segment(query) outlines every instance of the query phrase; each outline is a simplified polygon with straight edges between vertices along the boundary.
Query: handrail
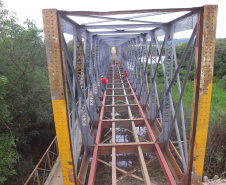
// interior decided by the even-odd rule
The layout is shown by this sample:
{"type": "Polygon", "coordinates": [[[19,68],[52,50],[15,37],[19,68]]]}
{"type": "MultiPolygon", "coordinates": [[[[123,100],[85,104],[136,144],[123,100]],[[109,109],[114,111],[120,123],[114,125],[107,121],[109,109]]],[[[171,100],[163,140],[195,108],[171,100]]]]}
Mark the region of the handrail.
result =
{"type": "MultiPolygon", "coordinates": [[[[46,172],[50,172],[53,166],[53,164],[51,164],[51,162],[49,152],[52,153],[52,151],[50,151],[51,147],[53,146],[56,141],[56,135],[55,137],[45,152],[36,166],[28,178],[24,185],[28,185],[28,184],[31,180],[34,175],[34,181],[37,180],[38,185],[40,185],[44,184],[46,179],[43,178],[43,181],[40,181],[40,176],[38,172],[38,170],[44,171],[44,173],[46,172]],[[39,168],[40,164],[44,161],[45,162],[45,168],[43,169],[44,168],[39,168]],[[46,166],[48,162],[48,165],[49,169],[46,169],[46,166]],[[47,157],[46,161],[43,160],[45,160],[45,157],[47,157]]],[[[87,94],[88,91],[88,87],[86,87],[86,89],[85,90],[87,94]]],[[[58,156],[58,149],[56,145],[57,154],[58,156]]],[[[75,104],[78,105],[79,101],[75,104]]],[[[71,111],[70,116],[72,113],[71,111]]]]}
{"type": "MultiPolygon", "coordinates": [[[[48,162],[49,169],[40,169],[45,172],[46,171],[51,171],[51,170],[53,166],[53,164],[52,165],[51,163],[49,153],[52,146],[54,146],[54,142],[56,145],[56,135],[55,137],[47,149],[38,163],[28,178],[24,185],[28,185],[28,184],[34,175],[35,175],[35,177],[37,181],[38,185],[44,184],[44,182],[42,183],[40,182],[40,178],[38,172],[40,164],[44,161],[45,157],[47,157],[46,161],[45,162],[45,168],[46,168],[47,162],[48,162]]],[[[58,154],[58,149],[56,146],[55,148],[57,152],[57,156],[58,154]]],[[[52,162],[54,163],[56,161],[52,162]]],[[[54,157],[53,154],[52,156],[54,157]]],[[[35,179],[34,180],[35,182],[35,179]]]]}

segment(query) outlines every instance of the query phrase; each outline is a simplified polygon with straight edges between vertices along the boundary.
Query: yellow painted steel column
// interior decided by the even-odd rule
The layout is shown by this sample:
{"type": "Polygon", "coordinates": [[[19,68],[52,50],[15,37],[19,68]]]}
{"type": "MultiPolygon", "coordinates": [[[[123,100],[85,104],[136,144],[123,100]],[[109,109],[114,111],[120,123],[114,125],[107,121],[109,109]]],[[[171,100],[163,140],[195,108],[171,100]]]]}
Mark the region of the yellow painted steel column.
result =
{"type": "Polygon", "coordinates": [[[193,107],[192,114],[191,128],[189,150],[189,158],[188,171],[182,184],[201,184],[204,164],[206,146],[208,130],[209,120],[210,107],[212,87],[213,72],[214,64],[215,45],[216,33],[217,17],[217,13],[218,5],[205,5],[202,10],[198,14],[197,28],[196,47],[196,69],[194,83],[193,107]]]}
{"type": "Polygon", "coordinates": [[[63,179],[65,185],[71,185],[75,183],[76,174],[74,168],[74,164],[71,151],[71,142],[69,128],[67,108],[67,103],[66,105],[67,99],[66,89],[65,74],[65,70],[63,62],[63,50],[61,44],[61,36],[59,24],[59,19],[57,15],[57,9],[49,9],[47,10],[43,10],[44,31],[47,57],[50,87],[54,117],[59,153],[62,171],[63,179]]]}
{"type": "Polygon", "coordinates": [[[201,65],[200,88],[199,92],[198,113],[196,131],[195,141],[194,146],[194,150],[193,173],[199,177],[199,180],[203,180],[200,178],[202,177],[204,164],[206,146],[208,129],[209,122],[210,106],[211,100],[212,84],[214,64],[215,46],[216,34],[217,16],[217,12],[218,8],[217,5],[208,5],[204,7],[203,20],[203,33],[202,52],[201,65]]]}

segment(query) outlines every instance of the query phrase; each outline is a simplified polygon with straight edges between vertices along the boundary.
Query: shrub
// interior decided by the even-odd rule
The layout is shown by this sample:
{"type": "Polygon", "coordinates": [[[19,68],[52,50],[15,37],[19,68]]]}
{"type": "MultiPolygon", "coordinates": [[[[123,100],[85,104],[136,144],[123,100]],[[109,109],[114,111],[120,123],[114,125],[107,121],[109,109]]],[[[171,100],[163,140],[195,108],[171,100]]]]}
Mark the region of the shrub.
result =
{"type": "Polygon", "coordinates": [[[13,175],[16,174],[16,170],[14,168],[17,162],[17,160],[19,157],[19,156],[15,150],[15,143],[13,138],[7,135],[4,135],[0,136],[0,184],[2,184],[7,181],[8,177],[13,175]]]}
{"type": "Polygon", "coordinates": [[[220,88],[225,89],[226,89],[226,76],[225,74],[221,80],[220,80],[218,84],[220,88]]]}

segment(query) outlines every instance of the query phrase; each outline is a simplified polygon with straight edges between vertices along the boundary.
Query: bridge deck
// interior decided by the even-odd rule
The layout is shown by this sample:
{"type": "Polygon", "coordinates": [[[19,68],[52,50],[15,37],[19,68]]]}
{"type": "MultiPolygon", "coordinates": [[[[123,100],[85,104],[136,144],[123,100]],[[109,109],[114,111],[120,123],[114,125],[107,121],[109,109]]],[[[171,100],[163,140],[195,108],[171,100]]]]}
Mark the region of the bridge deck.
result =
{"type": "Polygon", "coordinates": [[[156,142],[156,138],[147,119],[144,111],[141,106],[131,85],[129,79],[120,79],[121,74],[124,73],[123,67],[119,64],[118,66],[111,63],[107,74],[108,84],[107,89],[104,93],[103,98],[102,107],[98,124],[98,128],[96,136],[96,143],[94,149],[88,184],[90,185],[103,183],[103,168],[104,170],[103,164],[112,168],[111,173],[111,180],[108,178],[109,184],[125,184],[126,182],[131,184],[153,184],[153,180],[151,168],[153,160],[158,167],[159,172],[164,176],[162,178],[170,184],[176,184],[171,172],[160,148],[160,145],[156,142]]]}
{"type": "MultiPolygon", "coordinates": [[[[153,184],[157,183],[154,177],[156,173],[162,175],[161,183],[176,184],[173,176],[164,157],[159,145],[156,141],[156,133],[154,134],[146,117],[145,109],[143,110],[130,83],[129,79],[122,80],[120,77],[124,70],[120,64],[118,66],[111,63],[107,75],[108,82],[107,90],[104,91],[101,111],[100,114],[99,121],[95,126],[97,127],[96,144],[94,147],[88,183],[89,185],[106,183],[109,184],[124,184],[129,183],[130,185],[135,184],[153,184]],[[107,166],[108,177],[102,177],[106,172],[106,168],[107,166]]],[[[59,157],[46,181],[45,185],[63,184],[63,177],[59,157]]],[[[117,62],[118,60],[117,56],[112,56],[111,61],[115,58],[117,62]]]]}

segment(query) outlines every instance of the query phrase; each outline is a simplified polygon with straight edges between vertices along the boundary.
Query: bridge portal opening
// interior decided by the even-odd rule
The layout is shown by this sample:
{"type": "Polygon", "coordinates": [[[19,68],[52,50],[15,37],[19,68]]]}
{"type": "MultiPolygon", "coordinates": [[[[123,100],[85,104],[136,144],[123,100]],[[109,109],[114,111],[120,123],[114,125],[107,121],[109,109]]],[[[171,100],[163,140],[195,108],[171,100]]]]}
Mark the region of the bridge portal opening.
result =
{"type": "Polygon", "coordinates": [[[118,48],[117,46],[112,46],[110,50],[111,50],[111,55],[114,54],[118,55],[117,54],[118,48]]]}
{"type": "Polygon", "coordinates": [[[134,178],[145,184],[151,184],[153,174],[149,167],[155,162],[161,167],[162,173],[168,184],[191,184],[191,181],[197,182],[201,180],[202,176],[208,125],[213,73],[217,9],[217,5],[206,5],[202,7],[189,8],[137,10],[108,12],[59,11],[55,9],[43,10],[44,26],[50,85],[61,167],[64,178],[65,184],[76,184],[75,181],[84,184],[93,185],[101,163],[111,168],[111,177],[110,182],[115,185],[128,177],[134,178]],[[191,122],[186,123],[182,99],[186,88],[194,89],[191,122]],[[180,57],[177,57],[176,46],[178,42],[174,34],[191,29],[192,33],[180,57]],[[123,169],[122,163],[130,159],[125,155],[134,155],[139,159],[132,169],[123,169]],[[65,38],[65,34],[73,35],[74,48],[69,48],[65,38]],[[193,63],[195,64],[192,85],[187,84],[193,63]],[[106,77],[108,81],[107,90],[102,90],[102,76],[106,77]],[[182,73],[180,70],[185,61],[189,65],[182,73]],[[129,73],[127,77],[121,77],[125,70],[129,73]],[[117,64],[113,65],[113,59],[117,59],[117,64]],[[128,142],[117,142],[123,138],[128,142]],[[178,96],[173,97],[174,89],[178,96]],[[87,177],[89,183],[84,183],[87,177]],[[168,19],[161,19],[166,15],[168,19]],[[190,130],[186,130],[190,123],[190,130]],[[122,135],[125,130],[128,134],[122,135]],[[159,38],[163,36],[163,42],[159,38]],[[114,54],[118,56],[110,56],[114,54]]]}

